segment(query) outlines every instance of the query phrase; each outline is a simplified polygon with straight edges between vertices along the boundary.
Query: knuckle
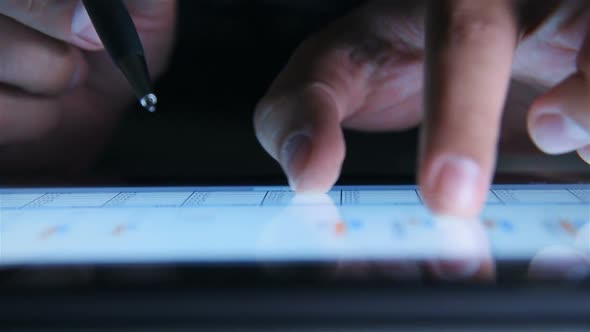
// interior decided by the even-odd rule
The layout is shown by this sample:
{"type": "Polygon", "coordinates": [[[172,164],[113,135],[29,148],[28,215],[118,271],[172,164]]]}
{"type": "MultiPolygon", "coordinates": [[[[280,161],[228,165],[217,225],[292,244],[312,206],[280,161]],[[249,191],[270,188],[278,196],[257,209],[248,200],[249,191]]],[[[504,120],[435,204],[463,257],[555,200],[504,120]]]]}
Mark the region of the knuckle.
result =
{"type": "Polygon", "coordinates": [[[277,104],[274,98],[267,97],[263,97],[256,106],[254,116],[254,125],[257,137],[262,141],[264,134],[267,122],[269,117],[276,109],[275,105],[277,104]]]}
{"type": "Polygon", "coordinates": [[[273,126],[278,120],[286,117],[290,111],[295,97],[289,93],[280,94],[273,94],[265,96],[258,104],[256,107],[254,120],[257,131],[263,132],[269,130],[273,130],[273,126]]]}
{"type": "Polygon", "coordinates": [[[273,106],[273,105],[277,103],[271,98],[267,96],[264,96],[258,103],[255,108],[255,114],[254,121],[257,126],[261,125],[264,121],[263,121],[266,116],[271,112],[272,112],[273,106]]]}
{"type": "Polygon", "coordinates": [[[256,106],[254,116],[254,122],[255,134],[258,140],[267,151],[272,154],[273,149],[271,140],[269,136],[269,127],[268,123],[271,115],[277,109],[273,106],[277,104],[276,103],[273,98],[265,96],[259,102],[256,106]]]}
{"type": "Polygon", "coordinates": [[[28,63],[22,65],[31,67],[31,78],[35,78],[35,81],[31,80],[29,89],[33,92],[45,94],[58,94],[69,88],[76,70],[76,62],[71,48],[64,48],[60,50],[56,49],[48,52],[38,52],[38,57],[34,66],[28,63]]]}
{"type": "Polygon", "coordinates": [[[75,70],[74,66],[70,63],[62,62],[55,67],[55,73],[51,75],[46,75],[46,79],[40,82],[40,88],[41,92],[48,94],[57,94],[61,93],[70,88],[74,74],[75,70]]]}
{"type": "Polygon", "coordinates": [[[16,30],[12,34],[2,31],[0,39],[4,39],[4,43],[0,41],[0,82],[18,87],[29,92],[44,94],[55,94],[69,88],[73,77],[81,60],[76,49],[59,41],[43,38],[33,34],[23,33],[23,30],[16,30]]]}

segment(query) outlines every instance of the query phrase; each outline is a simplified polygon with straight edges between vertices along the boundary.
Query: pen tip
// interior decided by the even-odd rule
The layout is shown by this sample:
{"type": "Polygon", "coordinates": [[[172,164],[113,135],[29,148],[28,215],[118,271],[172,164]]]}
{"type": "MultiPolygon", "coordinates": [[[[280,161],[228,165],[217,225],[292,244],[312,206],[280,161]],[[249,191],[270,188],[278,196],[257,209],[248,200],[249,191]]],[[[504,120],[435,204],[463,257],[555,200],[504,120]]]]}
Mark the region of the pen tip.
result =
{"type": "Polygon", "coordinates": [[[152,93],[146,95],[140,99],[140,102],[142,106],[143,107],[150,112],[154,112],[156,111],[156,107],[158,100],[156,95],[152,93]]]}

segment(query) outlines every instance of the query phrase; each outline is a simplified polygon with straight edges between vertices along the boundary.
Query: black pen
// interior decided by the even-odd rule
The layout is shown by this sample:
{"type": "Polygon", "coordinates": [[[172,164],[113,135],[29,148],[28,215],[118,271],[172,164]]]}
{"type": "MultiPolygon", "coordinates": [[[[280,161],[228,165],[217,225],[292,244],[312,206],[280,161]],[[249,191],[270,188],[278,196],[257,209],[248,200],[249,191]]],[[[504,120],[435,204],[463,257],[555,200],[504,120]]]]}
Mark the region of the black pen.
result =
{"type": "Polygon", "coordinates": [[[132,87],[142,106],[152,113],[156,110],[157,98],[152,89],[152,84],[146,62],[143,47],[134,24],[128,11],[122,0],[83,0],[84,6],[106,50],[115,63],[123,73],[132,87]]]}

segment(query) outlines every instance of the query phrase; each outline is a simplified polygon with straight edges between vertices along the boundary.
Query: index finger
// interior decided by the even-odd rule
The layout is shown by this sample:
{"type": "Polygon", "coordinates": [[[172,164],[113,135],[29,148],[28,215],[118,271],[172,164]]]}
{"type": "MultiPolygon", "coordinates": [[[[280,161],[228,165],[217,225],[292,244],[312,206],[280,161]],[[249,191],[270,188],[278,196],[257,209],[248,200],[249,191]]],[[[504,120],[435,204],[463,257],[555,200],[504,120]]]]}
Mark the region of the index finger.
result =
{"type": "Polygon", "coordinates": [[[435,213],[462,216],[476,216],[486,198],[494,167],[497,143],[501,117],[509,84],[513,56],[517,40],[518,30],[514,2],[510,0],[476,1],[469,0],[431,1],[427,21],[427,50],[425,89],[425,122],[422,130],[419,180],[425,201],[435,213]]]}
{"type": "Polygon", "coordinates": [[[52,37],[72,44],[85,49],[93,50],[101,48],[101,44],[97,34],[93,27],[81,0],[10,0],[6,1],[0,1],[0,14],[7,16],[35,30],[52,37]]]}
{"type": "MultiPolygon", "coordinates": [[[[102,49],[102,44],[93,26],[81,0],[0,0],[0,14],[11,18],[31,28],[49,36],[88,50],[97,50],[102,49]]],[[[136,19],[141,18],[144,25],[149,21],[158,21],[158,17],[167,17],[168,13],[164,11],[174,7],[169,5],[172,0],[126,0],[125,2],[131,15],[136,19]]]]}

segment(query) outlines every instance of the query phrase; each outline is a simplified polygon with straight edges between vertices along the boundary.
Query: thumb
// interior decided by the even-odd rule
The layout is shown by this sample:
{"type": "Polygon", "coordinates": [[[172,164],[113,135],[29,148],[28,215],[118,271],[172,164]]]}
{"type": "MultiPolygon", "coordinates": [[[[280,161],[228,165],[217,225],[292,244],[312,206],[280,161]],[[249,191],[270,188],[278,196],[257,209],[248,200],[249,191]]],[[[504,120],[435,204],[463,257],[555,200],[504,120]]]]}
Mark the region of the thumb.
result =
{"type": "Polygon", "coordinates": [[[102,48],[101,43],[81,0],[69,0],[65,1],[55,0],[31,0],[27,1],[0,1],[0,14],[7,16],[31,28],[51,37],[67,42],[84,49],[91,50],[97,50],[102,48]]]}
{"type": "Polygon", "coordinates": [[[324,192],[329,190],[334,184],[338,178],[345,153],[345,148],[342,130],[340,126],[339,113],[327,86],[317,83],[306,87],[298,92],[276,97],[266,97],[258,105],[255,116],[255,126],[256,134],[261,144],[270,155],[280,163],[288,177],[290,185],[295,191],[316,192],[324,192]]]}

